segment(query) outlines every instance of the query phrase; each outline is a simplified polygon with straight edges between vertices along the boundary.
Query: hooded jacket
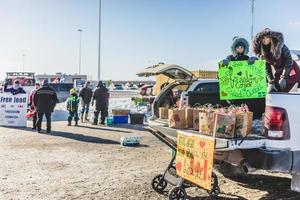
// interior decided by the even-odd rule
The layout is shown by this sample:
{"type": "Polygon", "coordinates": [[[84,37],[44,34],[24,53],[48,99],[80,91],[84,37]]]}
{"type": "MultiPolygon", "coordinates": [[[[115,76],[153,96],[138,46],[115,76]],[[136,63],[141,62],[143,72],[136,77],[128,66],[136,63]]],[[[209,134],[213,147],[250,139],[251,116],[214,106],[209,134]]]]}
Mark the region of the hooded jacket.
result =
{"type": "Polygon", "coordinates": [[[249,56],[247,55],[249,51],[249,45],[248,41],[245,38],[237,37],[238,36],[234,37],[232,42],[231,49],[232,55],[227,56],[226,60],[227,59],[229,61],[237,61],[248,60],[249,58],[249,56]],[[242,44],[242,45],[244,48],[244,52],[241,54],[240,54],[236,52],[236,48],[238,44],[242,44]]]}
{"type": "Polygon", "coordinates": [[[292,85],[300,81],[300,74],[299,67],[296,62],[292,60],[291,54],[289,49],[284,43],[284,38],[282,33],[270,30],[271,29],[265,29],[259,33],[258,32],[253,41],[253,51],[259,58],[267,60],[266,61],[267,78],[269,83],[273,83],[277,84],[280,78],[287,79],[287,84],[292,85]],[[271,38],[271,43],[268,45],[263,45],[262,40],[266,36],[271,38]]]}

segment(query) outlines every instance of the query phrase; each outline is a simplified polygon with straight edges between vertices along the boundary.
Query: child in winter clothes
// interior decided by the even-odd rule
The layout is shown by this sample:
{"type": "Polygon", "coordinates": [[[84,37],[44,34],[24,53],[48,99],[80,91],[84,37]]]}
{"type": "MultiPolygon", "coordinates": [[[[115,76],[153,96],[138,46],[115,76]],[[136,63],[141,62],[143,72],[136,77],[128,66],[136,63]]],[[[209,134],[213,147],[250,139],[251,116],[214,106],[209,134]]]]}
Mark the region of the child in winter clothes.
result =
{"type": "Polygon", "coordinates": [[[262,31],[258,33],[255,37],[253,41],[253,51],[258,57],[266,60],[266,64],[268,87],[268,92],[288,92],[296,83],[300,84],[300,71],[299,67],[296,62],[292,60],[291,54],[289,49],[284,43],[283,34],[279,32],[273,31],[267,28],[262,31]]]}
{"type": "Polygon", "coordinates": [[[249,64],[253,64],[256,59],[255,57],[250,57],[247,55],[249,51],[249,45],[248,41],[244,38],[242,38],[237,36],[235,37],[234,37],[232,42],[231,49],[232,54],[228,56],[220,62],[220,66],[226,66],[228,65],[230,61],[241,61],[248,60],[249,64]]]}
{"type": "Polygon", "coordinates": [[[79,117],[78,116],[79,96],[78,98],[77,92],[75,88],[72,88],[70,91],[70,96],[67,101],[67,109],[69,112],[68,122],[68,126],[71,126],[71,122],[74,116],[75,123],[75,126],[79,125],[78,124],[79,117]]]}

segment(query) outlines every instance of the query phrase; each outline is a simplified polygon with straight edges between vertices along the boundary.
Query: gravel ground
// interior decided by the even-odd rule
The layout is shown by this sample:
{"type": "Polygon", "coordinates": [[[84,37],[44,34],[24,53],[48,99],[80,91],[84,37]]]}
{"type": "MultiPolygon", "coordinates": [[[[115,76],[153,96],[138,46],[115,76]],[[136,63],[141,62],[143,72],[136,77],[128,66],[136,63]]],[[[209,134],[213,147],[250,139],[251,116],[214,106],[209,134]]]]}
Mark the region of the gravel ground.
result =
{"type": "MultiPolygon", "coordinates": [[[[147,199],[152,200],[167,199],[169,186],[164,194],[155,193],[151,187],[152,177],[163,172],[170,159],[170,152],[168,148],[148,132],[143,131],[140,127],[104,127],[82,124],[78,127],[67,127],[65,122],[54,122],[52,134],[32,132],[30,128],[18,129],[0,127],[0,199],[81,199],[147,199]],[[119,145],[120,137],[130,135],[141,136],[141,145],[137,147],[123,147],[119,145]]],[[[300,199],[300,195],[290,191],[290,176],[282,174],[272,174],[260,171],[258,174],[250,175],[245,178],[240,178],[233,180],[227,179],[218,172],[221,194],[217,199],[300,199]]],[[[207,193],[201,189],[193,187],[187,189],[189,199],[207,199],[207,193]]]]}

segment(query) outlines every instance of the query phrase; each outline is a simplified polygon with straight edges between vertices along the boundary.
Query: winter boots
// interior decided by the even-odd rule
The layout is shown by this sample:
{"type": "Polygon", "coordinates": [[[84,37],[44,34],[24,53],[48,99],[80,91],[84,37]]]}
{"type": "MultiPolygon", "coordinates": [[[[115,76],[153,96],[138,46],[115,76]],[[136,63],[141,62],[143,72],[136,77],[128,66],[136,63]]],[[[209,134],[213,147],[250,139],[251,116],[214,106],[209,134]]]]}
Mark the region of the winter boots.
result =
{"type": "Polygon", "coordinates": [[[75,121],[75,126],[78,126],[78,120],[75,121]]]}
{"type": "Polygon", "coordinates": [[[89,122],[88,115],[88,113],[85,113],[85,117],[84,118],[84,113],[81,113],[80,120],[81,118],[81,123],[88,122],[89,122]]]}
{"type": "Polygon", "coordinates": [[[68,126],[71,126],[71,120],[68,120],[68,126]]]}
{"type": "Polygon", "coordinates": [[[88,113],[86,113],[85,116],[85,121],[88,122],[89,121],[88,117],[88,113]]]}

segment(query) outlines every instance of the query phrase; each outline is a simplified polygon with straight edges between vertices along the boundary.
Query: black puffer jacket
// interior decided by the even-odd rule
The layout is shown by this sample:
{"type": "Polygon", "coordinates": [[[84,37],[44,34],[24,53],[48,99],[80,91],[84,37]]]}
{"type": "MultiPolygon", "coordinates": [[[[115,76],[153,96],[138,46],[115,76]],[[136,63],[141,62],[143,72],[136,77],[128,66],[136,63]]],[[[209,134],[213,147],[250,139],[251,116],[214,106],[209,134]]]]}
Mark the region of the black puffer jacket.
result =
{"type": "Polygon", "coordinates": [[[85,104],[89,104],[91,101],[93,93],[91,88],[87,87],[85,87],[82,89],[81,90],[79,94],[79,98],[80,96],[85,104]]]}
{"type": "Polygon", "coordinates": [[[103,86],[97,87],[97,88],[94,92],[93,96],[93,100],[96,100],[96,109],[100,109],[102,107],[108,107],[108,100],[109,96],[108,89],[102,85],[103,86]]]}
{"type": "Polygon", "coordinates": [[[56,92],[52,88],[47,85],[43,86],[39,89],[36,92],[34,96],[34,103],[36,106],[36,108],[37,112],[44,113],[54,112],[53,111],[55,106],[58,101],[57,95],[56,92]]]}

